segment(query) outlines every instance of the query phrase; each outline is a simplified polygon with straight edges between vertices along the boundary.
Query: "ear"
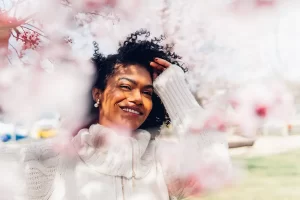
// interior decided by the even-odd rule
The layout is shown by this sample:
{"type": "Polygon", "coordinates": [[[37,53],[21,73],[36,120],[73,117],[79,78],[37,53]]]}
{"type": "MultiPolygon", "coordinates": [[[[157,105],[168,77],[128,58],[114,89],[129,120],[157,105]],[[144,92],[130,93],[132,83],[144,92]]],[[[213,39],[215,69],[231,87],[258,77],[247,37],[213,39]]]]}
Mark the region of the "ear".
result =
{"type": "Polygon", "coordinates": [[[93,88],[92,91],[93,100],[96,102],[97,102],[97,100],[101,98],[101,95],[102,91],[101,90],[97,88],[93,88]]]}

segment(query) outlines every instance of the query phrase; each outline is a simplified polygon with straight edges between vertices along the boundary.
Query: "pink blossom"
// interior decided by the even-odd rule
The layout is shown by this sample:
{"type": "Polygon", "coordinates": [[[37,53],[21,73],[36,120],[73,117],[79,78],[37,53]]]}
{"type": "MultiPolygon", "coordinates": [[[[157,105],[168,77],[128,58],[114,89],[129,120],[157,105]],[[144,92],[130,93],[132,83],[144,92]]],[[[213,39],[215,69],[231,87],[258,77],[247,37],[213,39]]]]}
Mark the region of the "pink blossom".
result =
{"type": "Polygon", "coordinates": [[[274,6],[277,0],[255,0],[255,5],[258,7],[274,6]]]}
{"type": "Polygon", "coordinates": [[[266,116],[268,112],[267,113],[268,110],[266,106],[262,105],[258,105],[257,107],[256,105],[255,111],[256,115],[262,118],[266,117],[266,116]]]}

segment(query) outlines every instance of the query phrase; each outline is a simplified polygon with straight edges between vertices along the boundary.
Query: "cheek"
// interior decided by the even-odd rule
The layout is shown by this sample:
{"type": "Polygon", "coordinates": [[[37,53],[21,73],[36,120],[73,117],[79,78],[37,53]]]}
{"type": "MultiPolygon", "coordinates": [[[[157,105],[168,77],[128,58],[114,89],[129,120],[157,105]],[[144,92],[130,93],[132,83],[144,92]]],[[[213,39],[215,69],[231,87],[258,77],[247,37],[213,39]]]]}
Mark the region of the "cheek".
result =
{"type": "Polygon", "coordinates": [[[144,101],[144,106],[148,113],[148,115],[149,115],[152,109],[153,105],[152,99],[147,99],[145,100],[144,101]]]}
{"type": "Polygon", "coordinates": [[[118,103],[123,101],[126,100],[126,94],[125,96],[124,92],[118,91],[116,92],[113,94],[112,93],[113,97],[113,102],[114,104],[118,104],[118,103]]]}
{"type": "Polygon", "coordinates": [[[114,90],[116,91],[107,91],[106,95],[104,95],[103,103],[110,107],[111,106],[113,106],[126,99],[126,97],[123,92],[118,91],[114,90]]]}

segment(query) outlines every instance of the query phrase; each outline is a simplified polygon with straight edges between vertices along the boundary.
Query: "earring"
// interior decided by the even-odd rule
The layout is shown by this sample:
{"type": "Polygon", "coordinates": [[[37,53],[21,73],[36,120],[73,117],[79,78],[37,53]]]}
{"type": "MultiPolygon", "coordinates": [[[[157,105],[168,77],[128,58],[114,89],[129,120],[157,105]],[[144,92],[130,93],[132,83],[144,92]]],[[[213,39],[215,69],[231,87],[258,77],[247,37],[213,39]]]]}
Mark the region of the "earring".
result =
{"type": "Polygon", "coordinates": [[[98,99],[96,103],[94,105],[95,108],[98,108],[100,103],[100,99],[98,99]]]}

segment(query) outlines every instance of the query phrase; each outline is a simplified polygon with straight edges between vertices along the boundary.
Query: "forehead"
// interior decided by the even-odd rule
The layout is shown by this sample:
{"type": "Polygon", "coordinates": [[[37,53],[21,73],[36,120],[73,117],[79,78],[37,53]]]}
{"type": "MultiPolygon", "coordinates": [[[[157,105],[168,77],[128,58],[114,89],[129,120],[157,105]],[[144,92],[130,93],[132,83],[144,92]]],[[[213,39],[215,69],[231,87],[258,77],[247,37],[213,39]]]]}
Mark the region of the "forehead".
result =
{"type": "Polygon", "coordinates": [[[130,78],[138,83],[143,84],[152,84],[152,80],[150,72],[149,71],[148,72],[146,68],[139,65],[128,65],[124,66],[120,65],[115,66],[116,69],[115,72],[112,77],[115,80],[117,80],[122,77],[130,78]]]}

